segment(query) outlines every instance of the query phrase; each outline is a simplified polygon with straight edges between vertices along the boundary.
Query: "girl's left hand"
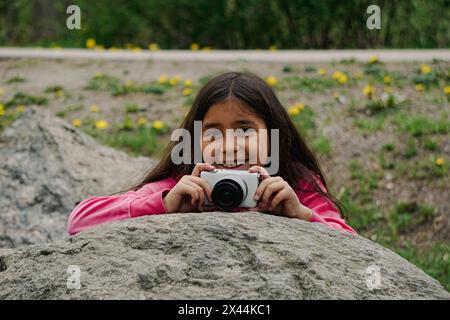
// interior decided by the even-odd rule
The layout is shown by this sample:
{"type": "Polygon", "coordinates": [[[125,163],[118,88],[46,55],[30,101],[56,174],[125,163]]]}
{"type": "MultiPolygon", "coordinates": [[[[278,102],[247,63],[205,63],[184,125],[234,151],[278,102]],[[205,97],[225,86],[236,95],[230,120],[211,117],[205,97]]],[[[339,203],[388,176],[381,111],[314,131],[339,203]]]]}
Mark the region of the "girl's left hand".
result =
{"type": "Polygon", "coordinates": [[[271,212],[293,218],[299,218],[305,220],[309,220],[312,214],[311,210],[301,204],[295,192],[289,184],[282,178],[278,176],[271,177],[263,167],[258,166],[254,166],[249,169],[249,172],[259,172],[262,180],[255,193],[255,200],[259,200],[257,207],[251,209],[261,212],[271,212]]]}

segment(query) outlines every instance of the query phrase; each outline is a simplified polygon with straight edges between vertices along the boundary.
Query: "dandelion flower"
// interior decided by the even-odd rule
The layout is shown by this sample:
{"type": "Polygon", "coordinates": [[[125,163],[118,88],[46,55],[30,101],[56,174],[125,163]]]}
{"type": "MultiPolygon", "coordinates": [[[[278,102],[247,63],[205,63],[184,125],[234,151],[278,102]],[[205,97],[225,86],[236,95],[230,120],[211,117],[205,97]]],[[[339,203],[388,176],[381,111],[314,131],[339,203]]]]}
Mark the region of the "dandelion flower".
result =
{"type": "Polygon", "coordinates": [[[94,74],[94,78],[100,78],[104,77],[104,74],[101,72],[97,72],[94,74]]]}
{"type": "Polygon", "coordinates": [[[86,47],[89,49],[93,49],[96,45],[96,40],[92,38],[90,38],[86,40],[86,47]]]}
{"type": "Polygon", "coordinates": [[[425,64],[423,64],[420,66],[420,70],[422,74],[428,74],[432,72],[432,71],[431,67],[425,64]]]}
{"type": "Polygon", "coordinates": [[[376,89],[376,88],[370,85],[368,85],[363,88],[363,94],[368,97],[370,98],[374,93],[375,95],[376,89]]]}
{"type": "Polygon", "coordinates": [[[345,84],[348,80],[348,76],[346,74],[342,73],[338,78],[337,81],[341,84],[345,84]]]}
{"type": "Polygon", "coordinates": [[[94,104],[90,106],[90,112],[95,113],[99,112],[100,109],[99,108],[97,105],[94,104]]]}
{"type": "Polygon", "coordinates": [[[276,45],[272,45],[269,47],[269,51],[277,51],[278,49],[276,45]]]}
{"type": "Polygon", "coordinates": [[[137,120],[137,124],[140,126],[144,126],[147,122],[147,119],[144,117],[139,117],[137,120]]]}
{"type": "Polygon", "coordinates": [[[58,90],[55,92],[55,96],[58,98],[60,98],[64,97],[64,93],[63,90],[58,90]]]}
{"type": "Polygon", "coordinates": [[[449,86],[445,86],[444,89],[444,94],[448,96],[450,95],[450,84],[449,86]]]}
{"type": "Polygon", "coordinates": [[[393,91],[392,87],[387,86],[387,88],[386,86],[383,90],[384,92],[389,94],[393,93],[393,91]]]}
{"type": "Polygon", "coordinates": [[[177,78],[174,77],[169,80],[169,84],[173,86],[177,85],[179,81],[177,78]]]}
{"type": "Polygon", "coordinates": [[[149,50],[152,51],[156,51],[160,50],[160,48],[158,44],[156,43],[150,43],[148,46],[149,50]]]}
{"type": "Polygon", "coordinates": [[[93,48],[97,51],[104,51],[105,49],[104,45],[97,45],[93,48]]]}
{"type": "Polygon", "coordinates": [[[199,44],[195,43],[193,43],[190,45],[190,49],[193,51],[198,51],[200,48],[199,44]]]}
{"type": "Polygon", "coordinates": [[[288,114],[291,116],[295,116],[299,114],[300,112],[300,111],[296,106],[292,106],[288,108],[288,114]]]}
{"type": "Polygon", "coordinates": [[[168,79],[166,75],[161,75],[158,80],[159,85],[160,84],[164,84],[167,83],[168,79]]]}
{"type": "Polygon", "coordinates": [[[95,128],[98,129],[102,130],[107,128],[109,125],[109,123],[105,120],[97,120],[95,123],[95,128]]]}
{"type": "Polygon", "coordinates": [[[213,49],[211,47],[207,46],[206,46],[202,48],[202,51],[210,51],[213,49]]]}
{"type": "Polygon", "coordinates": [[[157,129],[155,130],[160,130],[164,128],[164,126],[165,126],[163,121],[159,120],[157,120],[152,123],[152,128],[157,129]]]}
{"type": "Polygon", "coordinates": [[[23,113],[25,110],[25,105],[19,105],[17,106],[16,107],[16,111],[19,113],[23,113]]]}
{"type": "Polygon", "coordinates": [[[440,157],[435,160],[435,164],[438,166],[443,166],[445,162],[445,160],[441,157],[440,157]]]}
{"type": "Polygon", "coordinates": [[[392,80],[390,76],[386,75],[383,79],[385,84],[391,84],[392,80]]]}
{"type": "Polygon", "coordinates": [[[188,88],[184,88],[182,92],[183,96],[188,96],[192,94],[192,89],[188,88]]]}
{"type": "Polygon", "coordinates": [[[130,88],[133,87],[134,83],[132,80],[127,80],[124,85],[125,85],[126,88],[130,88]]]}
{"type": "Polygon", "coordinates": [[[80,127],[82,125],[82,121],[79,119],[73,119],[72,121],[72,125],[75,127],[80,127]]]}
{"type": "Polygon", "coordinates": [[[191,79],[186,79],[184,82],[184,86],[187,87],[191,87],[193,83],[191,79]]]}
{"type": "Polygon", "coordinates": [[[272,87],[276,86],[278,82],[277,78],[273,76],[268,76],[267,78],[266,76],[266,80],[265,78],[267,84],[272,87]]]}
{"type": "Polygon", "coordinates": [[[327,70],[323,68],[321,68],[318,70],[318,74],[322,76],[326,75],[327,74],[327,70]]]}
{"type": "Polygon", "coordinates": [[[340,71],[335,71],[332,75],[332,79],[335,80],[337,80],[343,73],[340,71]]]}
{"type": "Polygon", "coordinates": [[[370,57],[368,63],[370,64],[374,64],[378,62],[379,60],[378,56],[376,55],[374,55],[370,57]]]}
{"type": "Polygon", "coordinates": [[[4,115],[5,113],[5,108],[3,104],[0,104],[0,117],[4,115]]]}
{"type": "Polygon", "coordinates": [[[416,84],[415,87],[416,91],[419,92],[423,92],[424,90],[424,85],[422,84],[416,84]]]}
{"type": "Polygon", "coordinates": [[[0,97],[4,95],[5,92],[3,88],[0,87],[0,97]]]}

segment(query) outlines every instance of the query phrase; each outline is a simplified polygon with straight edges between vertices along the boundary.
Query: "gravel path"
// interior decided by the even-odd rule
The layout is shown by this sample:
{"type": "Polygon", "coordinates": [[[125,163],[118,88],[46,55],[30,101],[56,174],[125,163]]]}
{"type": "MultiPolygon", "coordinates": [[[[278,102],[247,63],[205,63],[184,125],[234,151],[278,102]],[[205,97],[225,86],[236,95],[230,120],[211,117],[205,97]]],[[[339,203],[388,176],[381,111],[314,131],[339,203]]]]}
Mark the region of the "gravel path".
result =
{"type": "Polygon", "coordinates": [[[190,61],[231,61],[242,60],[264,62],[328,62],[354,58],[361,61],[367,61],[371,56],[376,55],[383,61],[395,62],[418,61],[429,61],[436,59],[450,61],[450,50],[446,49],[420,50],[383,50],[379,49],[367,50],[279,50],[275,52],[271,51],[241,50],[221,50],[205,51],[173,50],[164,50],[153,52],[147,50],[137,51],[128,51],[124,50],[116,51],[99,51],[83,49],[54,49],[32,48],[9,48],[5,47],[0,49],[0,58],[36,58],[59,59],[95,59],[118,60],[147,60],[190,61]]]}

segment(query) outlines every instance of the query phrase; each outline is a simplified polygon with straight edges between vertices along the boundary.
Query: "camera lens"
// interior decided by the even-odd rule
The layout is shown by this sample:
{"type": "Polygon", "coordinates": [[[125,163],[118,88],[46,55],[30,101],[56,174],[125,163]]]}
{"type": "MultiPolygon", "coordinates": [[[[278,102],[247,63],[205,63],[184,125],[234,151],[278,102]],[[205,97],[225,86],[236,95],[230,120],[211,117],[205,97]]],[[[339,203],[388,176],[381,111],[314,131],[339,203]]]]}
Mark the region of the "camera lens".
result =
{"type": "Polygon", "coordinates": [[[212,191],[211,197],[215,206],[224,211],[229,211],[233,209],[238,206],[242,201],[244,197],[244,191],[240,184],[236,181],[231,179],[223,179],[216,183],[212,191]]]}

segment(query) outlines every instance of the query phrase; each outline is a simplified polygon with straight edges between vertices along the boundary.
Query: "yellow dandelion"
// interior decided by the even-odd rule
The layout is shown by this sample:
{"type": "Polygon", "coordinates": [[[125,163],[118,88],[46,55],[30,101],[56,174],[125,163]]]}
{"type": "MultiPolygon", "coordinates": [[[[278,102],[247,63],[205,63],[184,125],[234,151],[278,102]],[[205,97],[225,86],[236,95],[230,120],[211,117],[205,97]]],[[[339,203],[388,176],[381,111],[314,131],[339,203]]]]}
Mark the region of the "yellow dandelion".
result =
{"type": "Polygon", "coordinates": [[[424,85],[422,84],[416,84],[415,87],[416,91],[419,92],[423,92],[424,90],[424,85]]]}
{"type": "Polygon", "coordinates": [[[327,70],[323,68],[321,68],[318,70],[318,74],[322,76],[326,75],[327,74],[327,70]]]}
{"type": "Polygon", "coordinates": [[[297,103],[293,106],[297,107],[301,112],[305,107],[305,104],[303,103],[297,103]]]}
{"type": "Polygon", "coordinates": [[[0,87],[0,97],[4,95],[5,92],[3,88],[0,87]]]}
{"type": "Polygon", "coordinates": [[[94,104],[90,106],[90,112],[95,113],[99,112],[100,109],[99,108],[97,105],[94,104]]]}
{"type": "Polygon", "coordinates": [[[184,81],[184,86],[187,87],[191,87],[193,83],[191,79],[189,78],[184,81]]]}
{"type": "Polygon", "coordinates": [[[267,78],[266,76],[266,80],[265,78],[267,84],[272,87],[276,86],[278,82],[277,78],[273,76],[268,76],[267,78]]]}
{"type": "Polygon", "coordinates": [[[348,80],[348,76],[346,74],[342,73],[338,78],[337,81],[341,84],[345,84],[348,80]]]}
{"type": "Polygon", "coordinates": [[[159,85],[160,84],[164,84],[167,83],[168,79],[166,75],[161,75],[158,80],[159,85]]]}
{"type": "Polygon", "coordinates": [[[126,88],[130,88],[134,86],[134,82],[131,80],[127,80],[124,85],[125,85],[126,88]]]}
{"type": "Polygon", "coordinates": [[[0,117],[4,115],[5,115],[5,108],[3,104],[0,104],[0,117]]]}
{"type": "Polygon", "coordinates": [[[139,117],[137,120],[137,124],[140,126],[144,126],[147,122],[147,119],[144,117],[139,117]]]}
{"type": "Polygon", "coordinates": [[[90,38],[86,40],[86,47],[89,49],[93,49],[96,45],[96,40],[92,38],[90,38]]]}
{"type": "Polygon", "coordinates": [[[100,72],[96,72],[94,75],[94,78],[100,78],[104,77],[104,73],[100,72]]]}
{"type": "Polygon", "coordinates": [[[206,46],[202,48],[202,51],[210,51],[213,49],[211,47],[207,46],[206,46]]]}
{"type": "Polygon", "coordinates": [[[335,80],[337,80],[343,73],[340,71],[335,71],[332,75],[332,79],[335,80]]]}
{"type": "Polygon", "coordinates": [[[58,90],[55,92],[55,96],[58,98],[60,98],[64,97],[64,93],[63,90],[58,90]]]}
{"type": "Polygon", "coordinates": [[[188,96],[192,94],[192,89],[188,88],[184,88],[186,89],[183,89],[182,94],[184,96],[188,96]]]}
{"type": "Polygon", "coordinates": [[[97,45],[93,48],[97,51],[104,51],[105,49],[104,45],[97,45]]]}
{"type": "Polygon", "coordinates": [[[368,85],[364,87],[362,91],[364,95],[370,98],[374,93],[375,95],[376,89],[376,88],[370,85],[368,85]]]}
{"type": "Polygon", "coordinates": [[[160,130],[164,128],[164,122],[160,120],[155,120],[157,121],[153,121],[152,125],[152,129],[153,128],[157,130],[160,130]]]}
{"type": "Polygon", "coordinates": [[[25,110],[25,105],[19,105],[17,106],[16,107],[16,112],[21,113],[23,113],[25,110]]]}
{"type": "Polygon", "coordinates": [[[73,119],[72,121],[72,125],[75,127],[79,127],[83,124],[82,123],[81,119],[73,119]]]}
{"type": "Polygon", "coordinates": [[[368,61],[369,64],[374,64],[378,62],[379,60],[378,56],[376,55],[374,55],[370,57],[368,61]]]}
{"type": "Polygon", "coordinates": [[[384,87],[383,91],[386,93],[390,94],[393,93],[393,88],[388,86],[386,87],[384,87]]]}
{"type": "Polygon", "coordinates": [[[423,74],[428,74],[432,72],[432,71],[431,67],[425,64],[421,64],[420,68],[420,72],[423,74]]]}
{"type": "Polygon", "coordinates": [[[300,112],[299,108],[296,107],[296,106],[292,106],[288,108],[288,114],[291,116],[295,116],[299,114],[300,112]]]}
{"type": "Polygon", "coordinates": [[[441,157],[440,157],[435,160],[435,164],[438,166],[443,166],[445,162],[445,160],[441,157]]]}
{"type": "Polygon", "coordinates": [[[385,84],[391,84],[392,80],[390,76],[386,75],[387,76],[384,76],[383,80],[385,84]]]}
{"type": "Polygon", "coordinates": [[[160,50],[160,48],[158,44],[156,43],[151,43],[148,45],[148,49],[151,51],[156,51],[160,50]]]}
{"type": "Polygon", "coordinates": [[[198,51],[200,48],[199,44],[195,43],[193,43],[190,45],[190,49],[193,51],[198,51]]]}
{"type": "Polygon", "coordinates": [[[445,86],[443,92],[444,90],[444,94],[448,96],[450,95],[450,84],[449,86],[445,86]]]}
{"type": "Polygon", "coordinates": [[[173,86],[177,85],[179,81],[177,78],[172,78],[169,80],[169,84],[173,86]]]}
{"type": "Polygon", "coordinates": [[[97,120],[95,123],[95,128],[98,129],[102,130],[107,128],[109,125],[109,123],[105,120],[97,120]]]}
{"type": "Polygon", "coordinates": [[[277,51],[278,49],[279,48],[275,45],[271,45],[269,48],[269,51],[277,51]]]}

